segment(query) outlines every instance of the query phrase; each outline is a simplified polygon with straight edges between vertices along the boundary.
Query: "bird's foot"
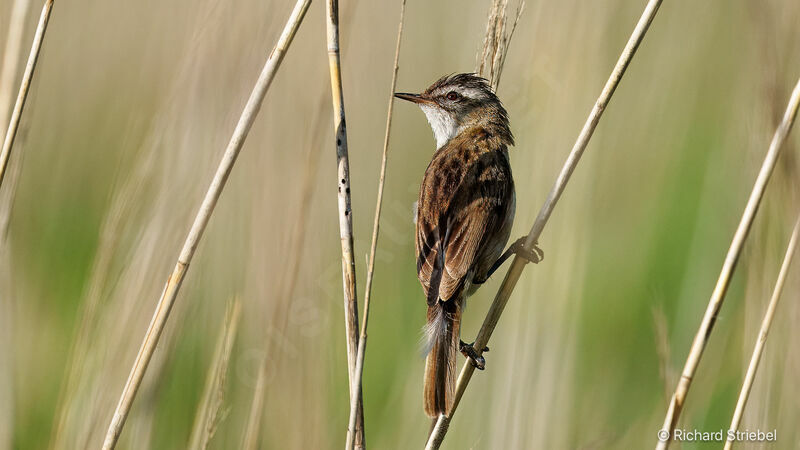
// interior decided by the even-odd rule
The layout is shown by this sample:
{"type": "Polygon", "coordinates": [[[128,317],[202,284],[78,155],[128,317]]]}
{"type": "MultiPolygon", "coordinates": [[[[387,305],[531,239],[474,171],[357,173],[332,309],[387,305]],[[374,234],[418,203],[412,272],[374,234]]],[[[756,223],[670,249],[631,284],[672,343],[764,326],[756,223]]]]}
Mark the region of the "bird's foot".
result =
{"type": "Polygon", "coordinates": [[[538,247],[538,243],[534,242],[531,249],[527,249],[525,246],[526,236],[523,236],[512,244],[511,249],[513,253],[531,263],[540,263],[544,258],[544,252],[538,247]]]}
{"type": "MultiPolygon", "coordinates": [[[[463,355],[472,362],[473,365],[479,370],[485,370],[485,360],[475,349],[473,345],[474,343],[470,344],[460,341],[460,350],[463,355]]],[[[489,348],[485,346],[482,352],[488,352],[489,348]]]]}

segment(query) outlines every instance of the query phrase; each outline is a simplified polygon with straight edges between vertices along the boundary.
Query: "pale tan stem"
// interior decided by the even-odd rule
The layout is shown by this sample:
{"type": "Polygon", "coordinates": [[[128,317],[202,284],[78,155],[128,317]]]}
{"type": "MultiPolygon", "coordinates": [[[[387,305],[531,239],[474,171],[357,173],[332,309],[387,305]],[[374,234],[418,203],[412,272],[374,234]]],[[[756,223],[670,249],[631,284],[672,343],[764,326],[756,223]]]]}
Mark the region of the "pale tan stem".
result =
{"type": "Polygon", "coordinates": [[[20,87],[16,101],[0,152],[0,187],[2,185],[14,141],[16,137],[20,122],[21,117],[26,101],[35,69],[37,63],[54,2],[54,0],[46,0],[42,10],[32,44],[31,49],[21,82],[20,87]]]}
{"type": "Polygon", "coordinates": [[[200,239],[209,221],[224,186],[276,72],[312,0],[298,0],[278,41],[268,58],[241,115],[228,145],[187,237],[173,272],[165,286],[123,391],[108,429],[103,448],[107,450],[115,447],[134,399],[165,325],[189,265],[193,257],[200,239]]]}
{"type": "MultiPolygon", "coordinates": [[[[612,96],[658,10],[663,0],[650,0],[647,5],[592,110],[544,204],[541,209],[523,245],[530,250],[538,240],[583,153],[596,127],[612,96]]],[[[526,264],[525,259],[515,256],[483,323],[473,345],[475,349],[483,349],[488,343],[509,298],[526,264]]],[[[462,368],[457,381],[454,403],[450,416],[440,415],[428,439],[425,449],[439,449],[453,416],[475,369],[473,365],[467,361],[462,368]]]]}
{"type": "MultiPolygon", "coordinates": [[[[796,250],[798,237],[800,233],[800,217],[795,224],[768,306],[762,322],[761,326],[737,402],[729,430],[738,430],[742,417],[744,409],[750,394],[757,370],[774,316],[775,311],[780,297],[796,250]]],[[[727,435],[725,450],[732,449],[734,441],[727,435]]]]}
{"type": "Polygon", "coordinates": [[[356,427],[355,446],[361,449],[364,445],[363,412],[360,387],[353,385],[356,368],[356,357],[358,346],[358,315],[355,264],[353,250],[353,235],[347,134],[341,74],[339,38],[339,9],[338,0],[327,0],[326,5],[326,19],[327,43],[334,121],[334,135],[337,158],[338,208],[342,259],[345,325],[348,366],[349,393],[351,402],[356,398],[358,415],[356,427]]]}
{"type": "Polygon", "coordinates": [[[226,373],[228,368],[231,353],[236,336],[241,314],[241,302],[237,296],[229,304],[225,319],[216,344],[212,362],[209,368],[204,388],[199,405],[196,412],[189,445],[189,450],[205,450],[214,434],[219,420],[224,397],[226,373]]]}
{"type": "Polygon", "coordinates": [[[375,258],[379,233],[382,203],[385,181],[394,99],[398,70],[406,0],[401,0],[400,13],[392,78],[389,93],[389,99],[379,180],[377,201],[374,219],[371,247],[368,262],[363,316],[357,353],[355,376],[353,384],[358,387],[356,396],[351,399],[346,448],[348,450],[353,449],[359,406],[361,402],[362,382],[367,336],[367,331],[371,293],[375,264],[375,258]]]}
{"type": "Polygon", "coordinates": [[[747,238],[767,184],[770,178],[784,142],[795,120],[800,102],[800,79],[792,92],[792,94],[783,118],[774,135],[739,223],[724,261],[719,277],[692,345],[676,389],[671,399],[662,429],[669,433],[668,438],[658,442],[655,449],[662,450],[668,448],[672,435],[685,402],[688,391],[710,336],[714,324],[723,302],[744,244],[747,238]]]}

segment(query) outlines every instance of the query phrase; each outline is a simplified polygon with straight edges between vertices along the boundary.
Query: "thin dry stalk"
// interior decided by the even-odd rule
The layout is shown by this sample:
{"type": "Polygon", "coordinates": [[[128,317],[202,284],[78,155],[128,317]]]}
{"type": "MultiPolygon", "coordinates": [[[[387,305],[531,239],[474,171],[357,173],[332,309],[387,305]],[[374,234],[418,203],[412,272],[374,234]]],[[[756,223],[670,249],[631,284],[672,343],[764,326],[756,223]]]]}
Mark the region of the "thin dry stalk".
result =
{"type": "Polygon", "coordinates": [[[361,400],[363,369],[366,348],[368,320],[375,261],[379,232],[388,153],[395,91],[398,71],[406,0],[401,0],[400,12],[393,72],[389,94],[389,100],[384,139],[376,208],[374,219],[371,247],[369,256],[365,292],[364,309],[357,355],[355,377],[352,384],[359,387],[357,396],[351,400],[346,449],[349,450],[353,448],[358,410],[358,406],[361,400]]]}
{"type": "Polygon", "coordinates": [[[477,74],[488,79],[495,93],[499,85],[500,77],[508,50],[509,44],[525,6],[524,0],[519,3],[510,31],[506,33],[508,17],[507,12],[508,0],[494,0],[490,8],[482,50],[478,57],[478,62],[476,70],[477,74]]]}
{"type": "Polygon", "coordinates": [[[275,47],[270,54],[242,113],[209,188],[205,196],[179,256],[177,263],[165,286],[121,396],[108,430],[103,446],[106,450],[114,448],[120,435],[134,398],[149,364],[196,249],[234,164],[277,70],[312,0],[298,0],[275,47]]]}
{"type": "MultiPolygon", "coordinates": [[[[538,215],[524,243],[525,248],[531,249],[538,240],[580,159],[584,152],[603,113],[658,10],[663,0],[650,0],[646,7],[585,123],[556,181],[538,215]]],[[[479,350],[485,348],[509,298],[521,275],[527,261],[515,256],[483,323],[475,340],[474,347],[479,350]]],[[[451,420],[475,369],[471,363],[466,361],[458,377],[453,407],[450,416],[440,415],[428,439],[425,449],[438,449],[446,435],[451,420]]]]}
{"type": "Polygon", "coordinates": [[[15,105],[11,115],[11,119],[6,132],[2,148],[0,151],[0,185],[1,187],[13,144],[16,137],[20,122],[21,117],[28,94],[35,69],[37,63],[54,2],[54,0],[46,0],[42,10],[35,34],[26,66],[24,71],[15,105]]]}
{"type": "Polygon", "coordinates": [[[188,448],[194,450],[202,450],[206,449],[216,430],[217,425],[222,417],[222,406],[224,399],[226,380],[226,374],[241,315],[241,302],[237,296],[229,303],[223,326],[218,338],[211,364],[194,422],[190,442],[188,448]]]}
{"type": "Polygon", "coordinates": [[[800,102],[800,78],[793,91],[782,120],[773,137],[766,155],[723,264],[722,269],[699,328],[694,339],[681,376],[670,403],[663,425],[662,430],[667,438],[658,442],[655,449],[662,450],[668,448],[672,435],[685,402],[687,394],[723,302],[742,249],[747,238],[765,190],[774,168],[786,137],[790,131],[795,120],[800,102]]]}
{"type": "Polygon", "coordinates": [[[342,258],[345,324],[347,348],[350,402],[357,401],[357,416],[355,430],[355,447],[364,448],[363,410],[360,387],[353,384],[356,370],[356,356],[358,349],[358,315],[355,266],[353,250],[353,237],[348,150],[343,92],[342,87],[339,42],[339,11],[338,0],[327,0],[326,7],[327,46],[333,105],[335,140],[337,159],[338,204],[340,237],[342,258]]]}
{"type": "MultiPolygon", "coordinates": [[[[772,322],[777,305],[785,283],[792,260],[794,256],[800,231],[800,217],[795,224],[769,303],[754,348],[740,393],[737,402],[729,430],[738,430],[746,403],[752,388],[757,369],[760,362],[764,347],[772,322]]],[[[734,446],[729,434],[724,449],[729,450],[734,446]]]]}

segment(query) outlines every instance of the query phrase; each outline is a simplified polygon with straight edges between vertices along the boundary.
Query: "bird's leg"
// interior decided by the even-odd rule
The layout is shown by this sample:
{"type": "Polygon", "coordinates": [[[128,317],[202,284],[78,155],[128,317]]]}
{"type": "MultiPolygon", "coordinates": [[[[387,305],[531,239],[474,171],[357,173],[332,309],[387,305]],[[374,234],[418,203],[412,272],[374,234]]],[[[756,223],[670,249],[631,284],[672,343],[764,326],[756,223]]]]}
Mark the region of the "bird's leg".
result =
{"type": "MultiPolygon", "coordinates": [[[[460,350],[463,355],[470,360],[475,367],[480,370],[484,370],[485,366],[485,360],[475,349],[473,345],[475,343],[468,344],[460,340],[460,350]]],[[[489,348],[485,346],[482,352],[488,352],[489,348]]]]}
{"type": "Polygon", "coordinates": [[[524,244],[527,236],[523,236],[513,243],[497,260],[488,271],[486,277],[482,282],[484,282],[512,255],[517,255],[519,256],[528,262],[538,263],[544,259],[544,253],[535,242],[531,250],[527,249],[524,244]]]}

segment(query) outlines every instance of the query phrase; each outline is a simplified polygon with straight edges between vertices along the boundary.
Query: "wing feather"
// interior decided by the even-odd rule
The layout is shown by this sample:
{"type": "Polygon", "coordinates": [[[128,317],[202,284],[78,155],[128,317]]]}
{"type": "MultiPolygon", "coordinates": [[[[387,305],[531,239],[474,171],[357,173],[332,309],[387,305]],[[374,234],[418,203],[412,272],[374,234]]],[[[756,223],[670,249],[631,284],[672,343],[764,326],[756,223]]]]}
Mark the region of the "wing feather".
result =
{"type": "Polygon", "coordinates": [[[418,277],[425,291],[429,306],[438,300],[447,301],[459,295],[467,281],[471,281],[478,260],[486,253],[487,237],[494,235],[498,227],[503,227],[509,193],[513,191],[513,182],[510,178],[510,168],[507,176],[496,173],[498,167],[507,167],[507,160],[499,161],[494,159],[505,157],[495,152],[483,153],[460,173],[453,174],[453,170],[447,170],[455,165],[445,158],[434,157],[423,181],[418,208],[416,241],[418,277]]]}

